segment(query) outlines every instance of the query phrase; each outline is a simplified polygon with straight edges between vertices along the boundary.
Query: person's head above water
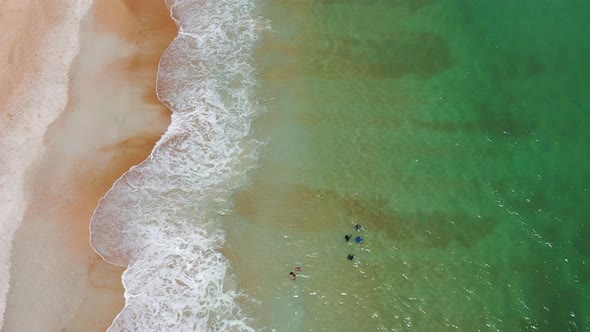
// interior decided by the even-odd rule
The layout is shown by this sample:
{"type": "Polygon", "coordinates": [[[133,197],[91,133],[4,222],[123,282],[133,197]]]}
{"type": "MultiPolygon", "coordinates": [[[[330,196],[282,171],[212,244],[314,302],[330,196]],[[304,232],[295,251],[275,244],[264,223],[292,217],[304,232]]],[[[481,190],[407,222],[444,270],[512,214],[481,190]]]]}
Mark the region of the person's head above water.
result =
{"type": "Polygon", "coordinates": [[[361,225],[359,224],[358,223],[355,227],[355,228],[357,231],[361,229],[361,225]]]}
{"type": "Polygon", "coordinates": [[[349,259],[347,260],[353,260],[354,259],[354,255],[353,254],[349,254],[347,258],[349,259]]]}
{"type": "Polygon", "coordinates": [[[290,272],[290,277],[293,281],[294,280],[296,279],[296,275],[292,272],[290,272]]]}
{"type": "Polygon", "coordinates": [[[359,236],[358,235],[355,239],[356,242],[358,243],[362,242],[363,239],[359,236]]]}
{"type": "Polygon", "coordinates": [[[301,267],[300,266],[296,266],[295,270],[298,272],[302,271],[301,270],[301,267]]]}
{"type": "Polygon", "coordinates": [[[352,238],[352,235],[345,235],[345,237],[344,237],[347,242],[352,238]]]}

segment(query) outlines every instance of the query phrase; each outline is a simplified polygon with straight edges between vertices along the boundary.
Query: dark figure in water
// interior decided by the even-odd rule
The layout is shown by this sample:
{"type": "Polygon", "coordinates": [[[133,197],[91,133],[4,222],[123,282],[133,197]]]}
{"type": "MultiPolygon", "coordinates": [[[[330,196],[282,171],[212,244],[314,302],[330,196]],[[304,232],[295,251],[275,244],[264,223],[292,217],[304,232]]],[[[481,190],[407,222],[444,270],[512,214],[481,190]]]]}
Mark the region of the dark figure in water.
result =
{"type": "Polygon", "coordinates": [[[346,242],[350,242],[349,241],[352,237],[352,235],[345,235],[345,237],[344,237],[346,241],[346,242]]]}
{"type": "Polygon", "coordinates": [[[358,223],[355,227],[356,230],[359,231],[360,231],[361,227],[360,223],[359,225],[358,223]]]}
{"type": "Polygon", "coordinates": [[[347,258],[349,259],[347,260],[353,260],[354,259],[354,255],[353,254],[349,254],[347,258]]]}
{"type": "Polygon", "coordinates": [[[356,242],[358,243],[362,242],[363,239],[359,236],[358,235],[355,239],[356,242]]]}
{"type": "Polygon", "coordinates": [[[290,271],[290,276],[291,280],[295,280],[296,278],[296,277],[295,273],[291,272],[290,271]]]}

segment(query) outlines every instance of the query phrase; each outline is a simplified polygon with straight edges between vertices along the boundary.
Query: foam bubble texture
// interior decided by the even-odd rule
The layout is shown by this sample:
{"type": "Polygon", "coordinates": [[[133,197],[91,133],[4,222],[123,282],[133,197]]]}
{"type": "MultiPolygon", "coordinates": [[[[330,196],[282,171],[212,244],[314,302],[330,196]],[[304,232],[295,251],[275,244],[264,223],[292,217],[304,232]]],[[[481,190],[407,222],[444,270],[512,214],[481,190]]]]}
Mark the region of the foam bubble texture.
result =
{"type": "Polygon", "coordinates": [[[262,109],[253,96],[255,83],[252,53],[261,29],[266,28],[263,21],[252,16],[254,5],[252,0],[177,0],[168,6],[180,27],[179,34],[162,57],[158,74],[158,92],[160,99],[173,110],[172,123],[147,160],[127,172],[100,201],[91,222],[91,244],[108,262],[129,266],[123,277],[126,305],[110,327],[109,331],[254,331],[236,303],[239,296],[228,261],[218,250],[226,240],[217,216],[229,209],[231,192],[244,183],[246,173],[256,165],[257,152],[262,143],[249,137],[251,121],[262,109]]]}

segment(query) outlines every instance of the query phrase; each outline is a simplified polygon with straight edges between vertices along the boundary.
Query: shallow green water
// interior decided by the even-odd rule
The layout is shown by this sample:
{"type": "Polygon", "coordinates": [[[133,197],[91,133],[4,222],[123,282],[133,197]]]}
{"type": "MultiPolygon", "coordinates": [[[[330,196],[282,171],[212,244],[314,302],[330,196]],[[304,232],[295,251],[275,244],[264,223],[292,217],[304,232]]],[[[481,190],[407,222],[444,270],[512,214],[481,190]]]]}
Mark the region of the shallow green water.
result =
{"type": "Polygon", "coordinates": [[[256,133],[270,140],[249,187],[235,194],[236,210],[225,218],[228,237],[226,252],[241,279],[241,285],[259,304],[246,304],[260,327],[269,326],[279,331],[445,331],[590,330],[590,227],[588,220],[590,169],[590,130],[589,57],[590,3],[583,1],[558,1],[358,0],[288,1],[266,0],[260,14],[271,19],[274,31],[264,38],[257,55],[262,97],[269,98],[269,111],[256,122],[256,133]],[[347,244],[342,237],[358,223],[365,225],[362,244],[347,244]],[[294,283],[287,276],[297,263],[304,269],[294,283]],[[356,255],[352,263],[345,258],[350,252],[356,255]]]}

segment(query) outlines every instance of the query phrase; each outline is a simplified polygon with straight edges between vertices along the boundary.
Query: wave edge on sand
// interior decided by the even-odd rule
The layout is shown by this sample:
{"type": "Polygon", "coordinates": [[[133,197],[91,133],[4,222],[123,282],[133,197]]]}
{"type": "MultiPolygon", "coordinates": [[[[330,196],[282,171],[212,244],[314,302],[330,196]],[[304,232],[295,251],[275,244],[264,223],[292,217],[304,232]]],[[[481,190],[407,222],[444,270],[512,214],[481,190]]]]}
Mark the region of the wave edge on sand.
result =
{"type": "Polygon", "coordinates": [[[255,2],[248,0],[237,1],[201,2],[177,0],[168,4],[172,17],[179,27],[179,34],[162,56],[159,64],[157,89],[160,100],[173,111],[172,122],[147,159],[124,174],[101,199],[94,212],[90,225],[91,245],[107,262],[128,267],[123,276],[125,291],[125,306],[108,330],[220,330],[253,331],[236,301],[244,297],[237,288],[237,283],[227,260],[218,250],[225,242],[225,235],[216,217],[231,208],[230,193],[244,182],[244,175],[255,167],[259,148],[264,144],[251,137],[250,122],[265,108],[252,96],[255,84],[252,54],[260,29],[268,29],[268,22],[252,16],[255,2]]]}
{"type": "MultiPolygon", "coordinates": [[[[177,30],[163,1],[102,0],[89,2],[84,15],[80,15],[76,28],[79,48],[72,61],[56,70],[65,76],[67,102],[40,132],[43,150],[36,152],[34,161],[26,171],[26,188],[29,196],[22,220],[13,237],[12,264],[10,268],[11,287],[7,292],[4,331],[69,330],[104,331],[123,307],[124,302],[121,276],[123,269],[107,263],[98,256],[89,243],[89,221],[99,200],[122,174],[145,159],[170,122],[170,111],[156,99],[156,67],[162,53],[176,34],[177,30]]],[[[54,17],[50,11],[39,11],[40,21],[54,17]]],[[[16,130],[11,134],[17,138],[24,133],[16,130]]],[[[43,63],[37,66],[42,69],[49,64],[43,63]]],[[[43,35],[38,40],[45,41],[43,35]]]]}

